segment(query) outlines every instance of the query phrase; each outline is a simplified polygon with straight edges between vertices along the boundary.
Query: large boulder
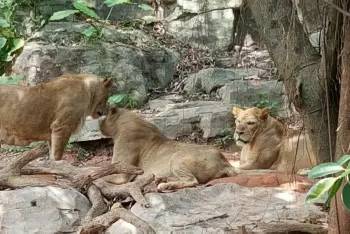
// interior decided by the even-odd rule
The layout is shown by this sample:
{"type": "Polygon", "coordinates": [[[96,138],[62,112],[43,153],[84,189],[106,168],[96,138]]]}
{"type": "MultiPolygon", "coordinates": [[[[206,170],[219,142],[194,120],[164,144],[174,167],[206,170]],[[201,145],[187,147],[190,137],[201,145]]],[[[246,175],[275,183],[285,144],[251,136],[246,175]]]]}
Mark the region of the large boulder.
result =
{"type": "Polygon", "coordinates": [[[200,71],[189,76],[185,83],[184,89],[188,94],[202,92],[209,94],[215,94],[221,99],[223,103],[230,106],[235,105],[246,107],[256,106],[261,107],[269,107],[274,113],[272,114],[278,114],[282,116],[288,115],[288,108],[286,108],[286,97],[284,90],[283,83],[276,80],[261,79],[262,70],[253,68],[248,69],[240,68],[233,69],[215,68],[208,68],[200,71]]]}
{"type": "Polygon", "coordinates": [[[213,68],[207,68],[200,71],[196,73],[190,74],[186,80],[184,90],[188,93],[204,92],[208,94],[222,87],[228,83],[238,80],[242,80],[259,73],[259,69],[250,68],[252,69],[239,68],[235,69],[213,68]]]}
{"type": "Polygon", "coordinates": [[[207,0],[178,0],[175,7],[166,18],[166,27],[169,32],[177,37],[194,45],[208,47],[214,49],[226,48],[232,41],[233,22],[234,16],[231,8],[237,8],[241,6],[242,2],[241,0],[219,0],[215,1],[207,0]]]}
{"type": "MultiPolygon", "coordinates": [[[[230,105],[226,105],[221,102],[209,101],[199,101],[175,103],[172,99],[161,98],[150,102],[150,111],[141,114],[142,117],[154,124],[168,137],[172,139],[183,136],[189,136],[195,132],[205,139],[222,135],[227,129],[231,129],[233,123],[230,105]]],[[[69,139],[73,142],[96,140],[104,138],[104,137],[99,130],[98,120],[88,119],[80,132],[73,136],[69,139]]]]}
{"type": "Polygon", "coordinates": [[[26,187],[28,188],[6,191],[0,191],[0,232],[10,234],[26,234],[30,233],[43,234],[66,233],[74,233],[77,229],[80,223],[80,221],[86,214],[90,207],[90,203],[87,198],[75,190],[71,189],[64,189],[56,187],[26,187]]]}
{"type": "MultiPolygon", "coordinates": [[[[146,198],[151,204],[151,208],[144,208],[137,204],[132,207],[131,211],[149,224],[155,229],[156,233],[230,233],[251,233],[327,233],[327,213],[321,211],[321,208],[311,204],[305,204],[305,194],[295,192],[278,188],[248,188],[233,184],[218,184],[211,187],[203,187],[183,189],[173,193],[154,193],[146,194],[146,198]]],[[[141,233],[141,229],[136,231],[135,227],[121,220],[120,220],[107,229],[107,233],[111,234],[114,233],[141,233]]]]}
{"type": "Polygon", "coordinates": [[[171,50],[164,48],[147,35],[141,31],[135,30],[128,30],[122,31],[111,26],[102,29],[102,36],[91,42],[86,40],[83,36],[82,31],[91,26],[83,23],[60,22],[58,23],[50,23],[34,35],[24,47],[22,52],[17,59],[13,67],[13,72],[25,75],[28,85],[34,85],[52,79],[66,72],[79,73],[89,73],[114,78],[117,87],[117,91],[129,94],[137,101],[142,104],[146,101],[148,90],[155,87],[159,88],[165,87],[172,79],[177,61],[177,56],[171,50]]]}
{"type": "Polygon", "coordinates": [[[190,135],[194,132],[200,132],[202,137],[206,139],[217,136],[223,133],[223,131],[232,128],[232,116],[230,113],[231,107],[220,102],[210,101],[195,101],[191,102],[167,104],[158,109],[161,112],[149,115],[144,115],[146,119],[153,123],[168,137],[173,139],[177,137],[190,135]]]}

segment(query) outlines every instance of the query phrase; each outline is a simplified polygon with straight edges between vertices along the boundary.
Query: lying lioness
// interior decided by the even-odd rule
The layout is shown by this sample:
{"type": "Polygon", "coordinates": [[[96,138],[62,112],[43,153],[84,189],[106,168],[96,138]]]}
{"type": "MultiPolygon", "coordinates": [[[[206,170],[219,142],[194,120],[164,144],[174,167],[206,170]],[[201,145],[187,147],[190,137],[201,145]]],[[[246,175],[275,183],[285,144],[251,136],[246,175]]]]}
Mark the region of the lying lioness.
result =
{"type": "MultiPolygon", "coordinates": [[[[200,145],[180,143],[169,139],[162,134],[156,126],[142,119],[135,114],[127,110],[123,109],[111,108],[107,116],[100,124],[100,129],[104,135],[113,137],[114,143],[113,158],[111,162],[120,161],[142,168],[145,175],[153,174],[159,178],[172,178],[172,180],[158,185],[158,191],[177,189],[194,186],[200,183],[205,183],[212,179],[227,176],[235,175],[234,169],[218,150],[212,147],[200,145]]],[[[130,180],[126,175],[120,180],[119,174],[114,177],[109,177],[107,181],[118,184],[130,180]]]]}
{"type": "Polygon", "coordinates": [[[297,132],[292,132],[292,130],[288,130],[282,123],[269,115],[267,109],[260,109],[255,107],[244,110],[236,107],[234,107],[232,112],[236,119],[235,121],[236,125],[234,136],[237,145],[241,146],[242,148],[240,160],[240,169],[277,169],[278,171],[290,173],[296,172],[301,169],[310,168],[316,164],[316,158],[312,149],[308,135],[297,132]]]}
{"type": "Polygon", "coordinates": [[[92,75],[81,74],[79,75],[64,75],[52,81],[31,87],[8,85],[0,85],[0,143],[12,145],[26,145],[34,141],[48,141],[50,146],[50,159],[60,160],[62,158],[64,147],[72,133],[76,131],[83,124],[86,116],[90,115],[94,118],[100,117],[105,107],[108,96],[108,90],[111,85],[111,80],[98,78],[92,75]]]}

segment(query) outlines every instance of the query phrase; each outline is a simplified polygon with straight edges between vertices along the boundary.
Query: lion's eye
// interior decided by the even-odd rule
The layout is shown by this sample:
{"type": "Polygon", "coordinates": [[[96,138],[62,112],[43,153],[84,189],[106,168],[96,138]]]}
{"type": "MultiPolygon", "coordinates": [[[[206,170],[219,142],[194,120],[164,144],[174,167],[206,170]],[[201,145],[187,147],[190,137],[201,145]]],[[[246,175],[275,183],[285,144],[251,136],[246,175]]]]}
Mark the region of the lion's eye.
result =
{"type": "Polygon", "coordinates": [[[247,122],[248,125],[254,125],[256,123],[254,122],[247,122]]]}

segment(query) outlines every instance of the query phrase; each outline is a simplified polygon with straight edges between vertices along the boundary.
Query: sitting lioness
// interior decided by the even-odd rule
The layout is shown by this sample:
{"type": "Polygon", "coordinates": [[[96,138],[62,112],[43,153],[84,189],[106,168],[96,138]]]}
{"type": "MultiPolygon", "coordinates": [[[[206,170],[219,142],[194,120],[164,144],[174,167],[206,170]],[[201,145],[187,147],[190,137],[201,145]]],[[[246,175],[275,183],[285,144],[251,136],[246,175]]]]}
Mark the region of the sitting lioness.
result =
{"type": "Polygon", "coordinates": [[[0,143],[12,145],[27,145],[34,141],[48,141],[50,148],[50,159],[61,160],[65,145],[68,141],[70,136],[84,123],[86,116],[91,115],[94,119],[100,116],[106,106],[109,88],[111,85],[111,79],[101,79],[94,76],[85,74],[75,75],[70,75],[66,74],[56,79],[33,87],[9,85],[0,85],[0,143]]]}
{"type": "Polygon", "coordinates": [[[234,107],[232,111],[235,118],[236,127],[234,137],[237,145],[241,146],[242,148],[240,160],[240,169],[276,169],[281,172],[293,173],[299,170],[313,167],[316,163],[316,158],[313,152],[308,135],[297,132],[288,131],[281,122],[270,116],[267,109],[260,109],[255,107],[244,110],[236,107],[234,107]]]}
{"type": "MultiPolygon", "coordinates": [[[[105,119],[100,122],[100,127],[101,131],[104,135],[113,137],[114,142],[113,157],[112,162],[121,161],[139,167],[144,170],[145,175],[153,174],[159,178],[172,178],[172,181],[168,180],[167,182],[159,184],[157,188],[159,191],[170,190],[194,186],[200,183],[205,183],[215,178],[235,175],[234,169],[219,151],[212,147],[200,145],[180,143],[169,139],[162,134],[156,126],[140,118],[136,114],[125,109],[121,109],[112,107],[105,119]]],[[[126,174],[120,181],[120,175],[113,175],[116,177],[109,177],[107,181],[117,184],[127,182],[129,179],[126,174]]]]}

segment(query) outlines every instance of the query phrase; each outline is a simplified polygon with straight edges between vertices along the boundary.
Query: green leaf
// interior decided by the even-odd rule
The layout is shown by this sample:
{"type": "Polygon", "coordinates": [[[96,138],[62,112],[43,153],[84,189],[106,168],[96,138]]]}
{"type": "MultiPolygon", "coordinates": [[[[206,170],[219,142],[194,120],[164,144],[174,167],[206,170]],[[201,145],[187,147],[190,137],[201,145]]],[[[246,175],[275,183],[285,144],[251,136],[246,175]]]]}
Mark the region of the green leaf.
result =
{"type": "Polygon", "coordinates": [[[25,43],[24,39],[20,38],[15,38],[14,40],[13,38],[12,45],[12,46],[9,52],[7,53],[11,54],[24,46],[24,41],[25,43]]]}
{"type": "Polygon", "coordinates": [[[6,45],[7,39],[3,37],[0,37],[0,50],[6,45]]]}
{"type": "Polygon", "coordinates": [[[338,164],[333,162],[328,162],[330,163],[324,163],[317,166],[313,168],[312,169],[309,173],[308,176],[309,178],[313,179],[333,174],[344,171],[344,168],[338,164]]]}
{"type": "Polygon", "coordinates": [[[338,178],[330,177],[332,178],[326,178],[322,179],[312,186],[306,196],[306,202],[309,203],[320,202],[324,202],[323,200],[325,196],[327,196],[330,190],[334,185],[338,178]]]}
{"type": "Polygon", "coordinates": [[[10,25],[7,20],[1,17],[0,18],[0,28],[6,28],[10,27],[10,25]]]}
{"type": "Polygon", "coordinates": [[[342,195],[341,197],[344,205],[350,213],[350,184],[348,183],[346,183],[343,188],[342,195]]]}
{"type": "Polygon", "coordinates": [[[82,33],[85,37],[90,38],[94,35],[96,35],[98,31],[97,30],[95,27],[91,26],[87,28],[82,31],[82,33]]]}
{"type": "Polygon", "coordinates": [[[337,177],[342,178],[343,178],[349,175],[350,173],[350,164],[347,169],[337,177]]]}
{"type": "Polygon", "coordinates": [[[153,7],[149,6],[151,5],[143,4],[139,4],[138,7],[145,11],[153,11],[153,7]]]}
{"type": "Polygon", "coordinates": [[[25,78],[21,75],[13,75],[9,76],[2,74],[4,75],[0,76],[0,85],[18,85],[20,81],[21,81],[25,78]]]}
{"type": "Polygon", "coordinates": [[[108,100],[108,103],[113,104],[123,104],[124,101],[125,103],[125,99],[129,96],[126,94],[119,94],[111,96],[108,100]]]}
{"type": "Polygon", "coordinates": [[[338,158],[337,163],[340,165],[345,166],[343,165],[347,166],[347,165],[350,161],[350,155],[343,155],[339,160],[338,158]]]}
{"type": "Polygon", "coordinates": [[[89,8],[85,2],[81,0],[78,0],[73,3],[73,6],[82,13],[90,17],[97,19],[99,19],[99,17],[95,12],[95,11],[89,8]]]}
{"type": "Polygon", "coordinates": [[[61,20],[74,14],[80,12],[77,10],[64,10],[62,11],[58,11],[53,14],[49,19],[51,21],[61,20]]]}
{"type": "Polygon", "coordinates": [[[116,5],[124,4],[128,4],[132,3],[131,0],[105,0],[104,3],[105,4],[109,7],[112,7],[116,5]]]}
{"type": "Polygon", "coordinates": [[[329,205],[331,200],[335,195],[338,191],[342,183],[344,178],[339,178],[338,176],[338,178],[331,188],[330,189],[328,195],[328,196],[326,203],[328,207],[329,205]]]}

